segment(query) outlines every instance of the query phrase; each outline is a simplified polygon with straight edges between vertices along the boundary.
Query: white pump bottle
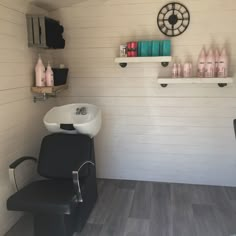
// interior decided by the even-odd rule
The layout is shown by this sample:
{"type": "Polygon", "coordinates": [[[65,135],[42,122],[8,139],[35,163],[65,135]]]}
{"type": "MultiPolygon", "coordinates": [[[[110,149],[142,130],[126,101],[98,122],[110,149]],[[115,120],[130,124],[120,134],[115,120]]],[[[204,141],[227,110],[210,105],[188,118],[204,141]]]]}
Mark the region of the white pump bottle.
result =
{"type": "Polygon", "coordinates": [[[50,87],[54,86],[54,74],[51,67],[49,63],[48,64],[46,72],[46,86],[50,87]]]}
{"type": "Polygon", "coordinates": [[[39,87],[44,87],[45,85],[45,68],[42,61],[41,56],[39,55],[37,63],[35,67],[35,78],[36,86],[39,87]]]}

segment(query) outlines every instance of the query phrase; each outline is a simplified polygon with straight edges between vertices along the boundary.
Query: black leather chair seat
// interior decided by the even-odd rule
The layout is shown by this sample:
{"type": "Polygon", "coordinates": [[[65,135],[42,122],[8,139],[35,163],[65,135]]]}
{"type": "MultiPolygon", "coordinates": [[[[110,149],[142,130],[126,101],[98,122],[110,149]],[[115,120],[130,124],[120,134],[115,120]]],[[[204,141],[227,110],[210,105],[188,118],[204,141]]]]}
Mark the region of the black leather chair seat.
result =
{"type": "Polygon", "coordinates": [[[25,211],[31,213],[34,217],[34,236],[72,236],[76,232],[81,232],[97,200],[96,172],[95,163],[94,144],[94,140],[85,135],[77,134],[67,134],[55,133],[44,137],[42,142],[38,159],[26,156],[20,158],[13,162],[9,167],[9,171],[11,180],[15,181],[15,169],[20,165],[26,161],[33,161],[37,163],[37,171],[40,176],[47,179],[34,182],[19,190],[17,184],[15,183],[16,192],[7,201],[7,206],[8,210],[17,211],[25,211]]]}
{"type": "Polygon", "coordinates": [[[37,181],[32,183],[10,197],[7,202],[7,206],[9,210],[23,211],[43,213],[66,214],[71,214],[74,209],[76,208],[77,204],[75,201],[75,193],[72,182],[71,180],[43,180],[37,181]]]}

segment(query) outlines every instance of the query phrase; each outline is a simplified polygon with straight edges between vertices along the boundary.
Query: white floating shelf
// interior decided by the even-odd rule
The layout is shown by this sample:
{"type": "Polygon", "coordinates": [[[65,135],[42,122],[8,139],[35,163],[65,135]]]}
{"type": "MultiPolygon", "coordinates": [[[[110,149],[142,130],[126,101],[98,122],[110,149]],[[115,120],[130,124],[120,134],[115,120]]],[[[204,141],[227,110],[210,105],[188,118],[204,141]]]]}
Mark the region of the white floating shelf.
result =
{"type": "Polygon", "coordinates": [[[119,63],[121,67],[126,67],[128,63],[162,63],[163,66],[167,66],[170,61],[171,63],[172,57],[170,56],[160,56],[158,57],[119,57],[115,58],[115,63],[119,63]]]}
{"type": "Polygon", "coordinates": [[[229,77],[225,78],[158,78],[158,84],[161,84],[162,87],[166,87],[169,84],[217,84],[221,87],[223,87],[230,83],[233,83],[233,79],[232,77],[229,77]]]}

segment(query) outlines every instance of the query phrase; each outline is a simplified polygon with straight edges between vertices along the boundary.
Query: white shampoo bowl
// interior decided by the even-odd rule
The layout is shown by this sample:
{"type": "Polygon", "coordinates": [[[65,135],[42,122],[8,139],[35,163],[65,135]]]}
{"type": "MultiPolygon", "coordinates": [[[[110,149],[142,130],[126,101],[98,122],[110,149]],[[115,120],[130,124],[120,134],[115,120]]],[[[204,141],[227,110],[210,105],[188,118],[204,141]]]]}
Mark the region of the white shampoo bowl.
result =
{"type": "Polygon", "coordinates": [[[100,130],[102,121],[101,114],[101,110],[96,106],[91,104],[81,103],[76,104],[70,104],[68,105],[55,107],[48,111],[43,120],[46,127],[49,132],[56,133],[61,133],[74,134],[79,133],[87,135],[92,138],[97,135],[100,130]]]}

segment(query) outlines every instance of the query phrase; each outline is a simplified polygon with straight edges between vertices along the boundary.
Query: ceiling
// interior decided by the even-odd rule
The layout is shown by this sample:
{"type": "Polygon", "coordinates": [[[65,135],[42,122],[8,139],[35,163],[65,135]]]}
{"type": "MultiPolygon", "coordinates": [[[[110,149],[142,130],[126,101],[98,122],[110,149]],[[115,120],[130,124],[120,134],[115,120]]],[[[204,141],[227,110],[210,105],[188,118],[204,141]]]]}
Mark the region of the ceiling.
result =
{"type": "Polygon", "coordinates": [[[69,6],[73,6],[71,5],[76,4],[86,1],[87,0],[27,0],[29,1],[33,3],[33,4],[38,6],[44,9],[48,10],[52,10],[69,6]]]}

